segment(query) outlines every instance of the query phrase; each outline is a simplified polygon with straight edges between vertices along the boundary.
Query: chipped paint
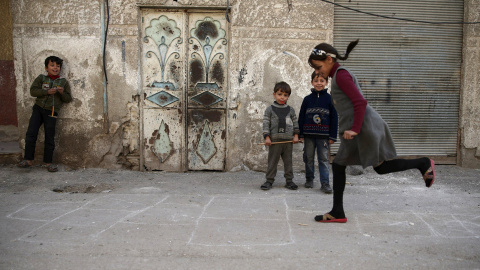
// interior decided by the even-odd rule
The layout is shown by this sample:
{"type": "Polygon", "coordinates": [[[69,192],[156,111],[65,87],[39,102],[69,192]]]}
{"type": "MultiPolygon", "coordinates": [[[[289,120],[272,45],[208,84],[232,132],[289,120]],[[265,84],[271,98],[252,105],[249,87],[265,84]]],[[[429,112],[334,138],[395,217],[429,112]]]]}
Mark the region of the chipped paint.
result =
{"type": "Polygon", "coordinates": [[[152,152],[158,157],[161,163],[164,163],[174,152],[173,143],[170,139],[169,134],[169,130],[168,126],[162,119],[159,129],[155,131],[152,135],[151,142],[152,146],[151,147],[152,152]]]}

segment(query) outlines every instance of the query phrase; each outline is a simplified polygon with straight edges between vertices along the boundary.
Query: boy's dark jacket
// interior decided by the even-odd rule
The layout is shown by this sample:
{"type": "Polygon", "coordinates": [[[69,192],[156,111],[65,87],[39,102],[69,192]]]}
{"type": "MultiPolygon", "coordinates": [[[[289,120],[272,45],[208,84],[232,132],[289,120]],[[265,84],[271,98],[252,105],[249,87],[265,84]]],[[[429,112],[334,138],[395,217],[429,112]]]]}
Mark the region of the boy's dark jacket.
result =
{"type": "Polygon", "coordinates": [[[311,89],[312,93],[304,98],[300,110],[298,119],[300,131],[299,137],[311,136],[320,137],[324,137],[334,141],[337,139],[338,125],[338,118],[337,113],[333,105],[332,99],[330,95],[327,91],[327,89],[320,91],[316,91],[315,89],[311,89]]]}
{"type": "Polygon", "coordinates": [[[71,90],[68,81],[64,78],[59,78],[52,80],[49,76],[43,75],[39,75],[32,84],[30,88],[30,92],[31,96],[36,97],[35,104],[43,108],[48,110],[52,110],[52,106],[56,107],[55,108],[55,112],[58,112],[64,103],[68,103],[72,101],[71,90]],[[52,96],[47,94],[48,89],[59,86],[64,88],[63,96],[58,92],[52,96]]]}

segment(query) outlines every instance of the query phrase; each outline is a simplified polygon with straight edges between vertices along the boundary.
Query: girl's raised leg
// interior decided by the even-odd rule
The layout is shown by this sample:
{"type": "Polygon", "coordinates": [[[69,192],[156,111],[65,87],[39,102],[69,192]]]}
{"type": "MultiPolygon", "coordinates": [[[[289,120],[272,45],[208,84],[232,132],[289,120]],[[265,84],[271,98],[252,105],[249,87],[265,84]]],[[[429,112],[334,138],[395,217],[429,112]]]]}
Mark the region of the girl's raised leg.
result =
{"type": "Polygon", "coordinates": [[[434,180],[434,161],[426,157],[415,159],[397,159],[386,161],[375,167],[374,166],[374,170],[379,174],[385,174],[395,172],[404,171],[410,169],[418,169],[422,175],[424,179],[426,186],[429,187],[433,184],[434,180]]]}

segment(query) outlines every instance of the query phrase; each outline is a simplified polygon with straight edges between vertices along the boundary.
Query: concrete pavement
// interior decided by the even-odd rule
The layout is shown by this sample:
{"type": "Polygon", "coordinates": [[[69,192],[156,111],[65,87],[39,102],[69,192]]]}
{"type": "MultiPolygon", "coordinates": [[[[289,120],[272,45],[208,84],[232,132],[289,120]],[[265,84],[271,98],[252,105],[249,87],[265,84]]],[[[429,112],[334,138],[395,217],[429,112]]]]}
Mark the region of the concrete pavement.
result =
{"type": "Polygon", "coordinates": [[[266,191],[259,190],[264,178],[264,173],[251,171],[227,172],[196,172],[182,173],[114,171],[98,169],[72,170],[62,167],[58,173],[48,173],[45,168],[37,167],[21,169],[11,165],[0,165],[0,269],[392,269],[480,269],[480,171],[450,166],[436,166],[437,179],[431,188],[426,188],[418,172],[410,171],[381,176],[369,169],[356,176],[348,175],[345,196],[345,210],[349,221],[345,224],[321,224],[314,221],[314,216],[331,210],[332,196],[319,192],[318,178],[314,189],[304,189],[302,173],[296,173],[294,181],[301,187],[295,191],[284,188],[284,178],[278,176],[273,189],[266,191]]]}

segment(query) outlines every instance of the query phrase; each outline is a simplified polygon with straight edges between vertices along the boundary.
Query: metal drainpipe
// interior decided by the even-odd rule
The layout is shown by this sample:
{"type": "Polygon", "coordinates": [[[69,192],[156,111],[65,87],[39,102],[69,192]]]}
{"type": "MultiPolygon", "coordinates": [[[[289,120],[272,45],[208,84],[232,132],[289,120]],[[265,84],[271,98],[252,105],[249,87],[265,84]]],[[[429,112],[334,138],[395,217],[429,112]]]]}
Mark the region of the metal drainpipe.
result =
{"type": "Polygon", "coordinates": [[[104,114],[104,131],[107,135],[109,131],[108,105],[108,99],[107,90],[108,80],[106,70],[106,64],[105,59],[106,55],[106,41],[108,28],[109,14],[107,14],[107,25],[105,28],[105,3],[107,6],[107,12],[109,12],[108,9],[108,0],[104,0],[101,5],[101,24],[102,38],[102,42],[103,46],[102,47],[103,65],[104,75],[103,80],[103,84],[104,114]]]}

